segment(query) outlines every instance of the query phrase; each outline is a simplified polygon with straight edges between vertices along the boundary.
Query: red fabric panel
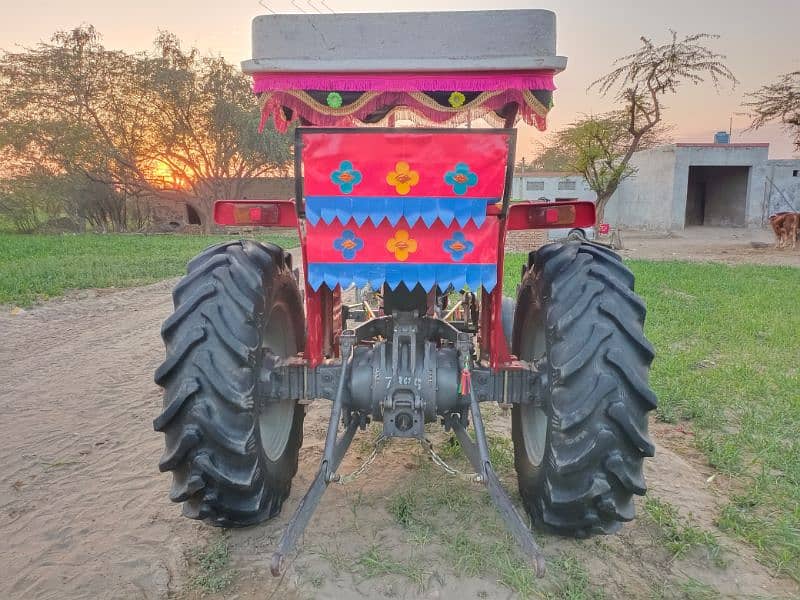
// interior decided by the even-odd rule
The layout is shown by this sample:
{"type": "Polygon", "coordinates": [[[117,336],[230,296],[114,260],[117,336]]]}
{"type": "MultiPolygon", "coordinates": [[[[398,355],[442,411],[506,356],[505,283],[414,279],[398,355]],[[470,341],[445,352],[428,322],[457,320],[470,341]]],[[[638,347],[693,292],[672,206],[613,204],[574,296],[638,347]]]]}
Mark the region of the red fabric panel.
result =
{"type": "Polygon", "coordinates": [[[378,133],[366,131],[362,133],[338,134],[334,132],[304,133],[302,154],[304,174],[304,195],[309,196],[347,195],[352,196],[403,196],[387,180],[387,174],[396,171],[397,162],[406,162],[419,177],[418,182],[406,193],[410,196],[443,196],[460,197],[445,180],[445,175],[453,170],[458,163],[465,163],[471,172],[477,174],[478,180],[463,197],[502,197],[505,185],[509,138],[507,134],[489,133],[378,133]],[[361,175],[361,181],[346,195],[330,177],[344,161],[349,161],[361,175]]]}
{"type": "Polygon", "coordinates": [[[430,229],[420,220],[411,228],[403,218],[393,227],[386,219],[376,227],[368,220],[359,228],[352,219],[345,227],[335,221],[328,225],[321,221],[315,226],[307,226],[307,259],[309,263],[386,263],[397,262],[410,263],[495,264],[497,260],[499,225],[498,219],[489,217],[480,228],[470,221],[463,228],[454,221],[447,227],[440,221],[436,221],[430,229]],[[416,242],[416,250],[408,252],[406,260],[398,260],[397,255],[387,248],[387,243],[396,236],[398,231],[408,231],[409,239],[416,242]],[[335,246],[335,241],[341,238],[345,229],[351,232],[364,243],[352,259],[347,260],[335,246]],[[461,232],[464,239],[475,246],[458,260],[445,249],[445,243],[453,240],[455,232],[461,232]]]}

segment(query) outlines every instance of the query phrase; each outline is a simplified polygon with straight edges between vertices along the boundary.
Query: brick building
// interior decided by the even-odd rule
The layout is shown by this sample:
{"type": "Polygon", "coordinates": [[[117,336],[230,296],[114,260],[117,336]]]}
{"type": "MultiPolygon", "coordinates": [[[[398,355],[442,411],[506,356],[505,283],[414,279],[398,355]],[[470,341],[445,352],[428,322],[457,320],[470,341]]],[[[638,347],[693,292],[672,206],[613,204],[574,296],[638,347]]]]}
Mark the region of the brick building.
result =
{"type": "MultiPolygon", "coordinates": [[[[169,229],[178,229],[190,225],[202,225],[201,216],[195,205],[196,200],[184,190],[166,190],[159,196],[153,196],[146,198],[150,208],[154,224],[169,229]]],[[[288,199],[294,197],[295,181],[293,177],[266,177],[264,178],[253,178],[246,181],[244,186],[243,199],[288,199]]]]}

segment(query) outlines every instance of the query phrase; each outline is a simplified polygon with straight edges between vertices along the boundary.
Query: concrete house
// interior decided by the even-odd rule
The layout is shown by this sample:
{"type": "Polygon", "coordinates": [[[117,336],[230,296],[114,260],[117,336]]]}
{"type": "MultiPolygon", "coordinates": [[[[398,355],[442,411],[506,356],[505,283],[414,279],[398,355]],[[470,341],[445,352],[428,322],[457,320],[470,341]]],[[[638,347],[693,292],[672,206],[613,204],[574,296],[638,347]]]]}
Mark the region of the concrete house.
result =
{"type": "Polygon", "coordinates": [[[800,159],[792,159],[790,160],[770,160],[767,164],[766,198],[767,212],[771,214],[786,211],[800,212],[800,159]]]}
{"type": "Polygon", "coordinates": [[[688,226],[715,226],[762,227],[771,213],[783,210],[800,210],[800,184],[800,176],[800,160],[768,161],[769,144],[676,143],[636,153],[630,162],[638,171],[621,184],[606,208],[606,221],[617,226],[649,229],[678,230],[688,226]]]}

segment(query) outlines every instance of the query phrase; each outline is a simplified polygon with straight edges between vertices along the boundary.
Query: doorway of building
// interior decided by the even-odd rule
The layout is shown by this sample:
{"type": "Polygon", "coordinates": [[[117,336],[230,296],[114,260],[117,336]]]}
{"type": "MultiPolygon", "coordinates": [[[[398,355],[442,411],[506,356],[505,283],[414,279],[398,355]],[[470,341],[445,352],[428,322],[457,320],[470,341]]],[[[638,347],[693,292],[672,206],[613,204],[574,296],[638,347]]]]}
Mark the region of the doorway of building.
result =
{"type": "Polygon", "coordinates": [[[201,220],[199,214],[196,209],[188,204],[186,204],[187,220],[188,225],[202,225],[201,220]]]}
{"type": "Polygon", "coordinates": [[[689,171],[685,215],[685,226],[744,226],[746,219],[747,194],[750,171],[750,167],[740,166],[690,166],[689,171]]]}

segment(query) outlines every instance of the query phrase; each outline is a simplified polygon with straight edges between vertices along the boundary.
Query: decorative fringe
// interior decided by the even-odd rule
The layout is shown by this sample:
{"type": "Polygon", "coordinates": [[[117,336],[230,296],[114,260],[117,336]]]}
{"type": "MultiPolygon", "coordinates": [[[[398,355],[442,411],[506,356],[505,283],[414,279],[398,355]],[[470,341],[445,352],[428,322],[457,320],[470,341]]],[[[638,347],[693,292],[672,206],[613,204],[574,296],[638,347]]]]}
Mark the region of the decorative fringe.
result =
{"type": "Polygon", "coordinates": [[[255,73],[253,88],[256,93],[279,91],[302,90],[336,91],[340,92],[353,91],[361,92],[374,91],[390,92],[477,91],[497,91],[511,89],[555,90],[554,71],[528,71],[417,72],[401,73],[337,73],[315,72],[298,73],[276,72],[255,73]]]}
{"type": "Polygon", "coordinates": [[[279,132],[286,132],[291,121],[285,118],[283,107],[292,110],[292,121],[301,118],[315,126],[328,127],[353,127],[363,123],[364,119],[389,107],[393,107],[382,119],[383,124],[392,117],[413,115],[415,122],[422,124],[433,124],[437,125],[463,123],[477,119],[498,120],[495,112],[502,109],[509,103],[516,103],[519,107],[518,117],[541,130],[545,130],[548,109],[527,90],[510,89],[502,92],[487,92],[475,100],[459,108],[433,106],[433,102],[423,101],[416,93],[390,92],[370,95],[369,99],[335,109],[319,103],[308,95],[295,92],[275,92],[262,95],[262,130],[271,115],[279,132]]]}

